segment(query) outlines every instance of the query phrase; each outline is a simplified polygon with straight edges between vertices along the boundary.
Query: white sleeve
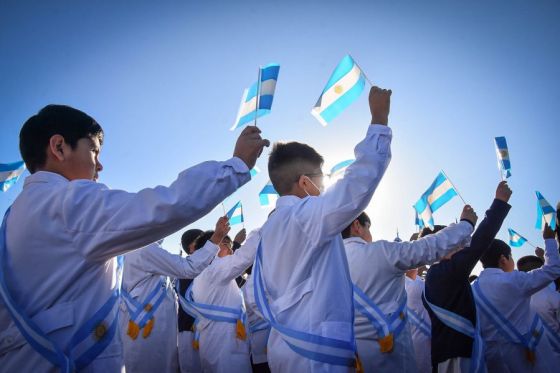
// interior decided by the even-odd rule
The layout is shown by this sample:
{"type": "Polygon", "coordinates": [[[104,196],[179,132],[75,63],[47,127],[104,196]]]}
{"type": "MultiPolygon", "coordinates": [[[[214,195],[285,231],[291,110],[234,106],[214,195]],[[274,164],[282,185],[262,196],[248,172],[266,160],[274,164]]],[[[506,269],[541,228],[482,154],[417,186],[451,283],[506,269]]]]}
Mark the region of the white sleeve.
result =
{"type": "Polygon", "coordinates": [[[441,259],[447,254],[452,251],[467,244],[473,231],[473,226],[464,220],[456,224],[452,224],[433,235],[429,235],[412,242],[385,242],[383,249],[388,262],[393,265],[399,271],[406,271],[423,265],[430,264],[441,259]]]}
{"type": "Polygon", "coordinates": [[[253,264],[258,246],[261,239],[260,233],[260,229],[255,229],[249,233],[244,244],[231,255],[221,258],[219,271],[214,271],[215,278],[223,283],[226,283],[239,276],[248,268],[253,264]]]}
{"type": "Polygon", "coordinates": [[[93,261],[103,261],[115,256],[147,245],[173,233],[210,212],[216,205],[250,179],[248,168],[243,161],[235,157],[225,162],[205,162],[183,171],[169,187],[160,186],[144,189],[135,194],[117,190],[111,190],[101,184],[83,180],[70,182],[61,200],[61,216],[68,232],[72,234],[73,240],[77,249],[81,250],[86,258],[93,261]]]}
{"type": "Polygon", "coordinates": [[[390,146],[392,137],[391,129],[383,125],[370,125],[366,137],[355,148],[355,154],[356,160],[346,169],[344,177],[337,182],[319,197],[306,197],[303,203],[294,211],[295,217],[310,241],[313,247],[319,246],[339,234],[366,208],[382,178],[391,158],[390,146]]]}
{"type": "Polygon", "coordinates": [[[185,279],[193,279],[207,267],[218,252],[218,246],[208,240],[204,246],[191,255],[184,258],[178,255],[172,254],[165,250],[157,243],[151,244],[141,251],[140,257],[137,265],[146,272],[158,275],[162,275],[174,278],[185,279]]]}
{"type": "Polygon", "coordinates": [[[545,239],[545,263],[542,267],[526,273],[518,271],[514,271],[516,278],[516,283],[520,288],[522,292],[529,296],[530,296],[549,285],[553,281],[560,276],[560,256],[558,250],[558,245],[556,239],[545,239]]]}

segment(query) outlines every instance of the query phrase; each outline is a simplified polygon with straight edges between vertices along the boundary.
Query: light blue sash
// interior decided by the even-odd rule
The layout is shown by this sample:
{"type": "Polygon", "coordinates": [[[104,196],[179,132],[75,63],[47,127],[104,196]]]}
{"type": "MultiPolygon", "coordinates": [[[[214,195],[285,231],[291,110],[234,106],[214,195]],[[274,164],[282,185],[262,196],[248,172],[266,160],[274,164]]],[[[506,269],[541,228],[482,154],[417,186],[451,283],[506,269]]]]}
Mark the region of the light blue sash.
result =
{"type": "Polygon", "coordinates": [[[145,326],[150,319],[152,319],[155,313],[161,304],[165,297],[167,292],[165,285],[160,277],[160,279],[152,291],[148,295],[145,300],[141,302],[135,299],[126,291],[122,289],[121,293],[123,301],[127,308],[130,320],[137,324],[140,330],[145,326]]]}
{"type": "Polygon", "coordinates": [[[264,318],[270,325],[274,329],[279,333],[282,338],[293,351],[309,359],[328,364],[352,367],[356,365],[356,349],[354,339],[350,342],[340,340],[300,331],[290,328],[277,322],[271,310],[266,294],[264,281],[262,275],[262,240],[259,244],[253,269],[254,283],[254,292],[257,305],[264,318]]]}
{"type": "MultiPolygon", "coordinates": [[[[31,347],[64,373],[72,372],[83,369],[93,361],[111,342],[115,334],[118,323],[118,304],[122,274],[122,257],[117,257],[117,281],[110,297],[93,316],[78,329],[72,337],[67,347],[63,350],[52,342],[48,337],[23,311],[20,306],[15,303],[6,285],[4,269],[0,270],[0,296],[18,329],[31,347]]],[[[4,267],[4,258],[6,250],[6,222],[10,209],[7,209],[0,230],[0,266],[4,267]]]]}
{"type": "Polygon", "coordinates": [[[481,335],[479,315],[477,311],[476,318],[476,325],[473,325],[471,321],[455,313],[430,303],[427,299],[424,292],[422,293],[423,299],[441,322],[450,328],[473,339],[473,346],[471,356],[470,373],[477,373],[486,372],[484,353],[484,342],[481,335]]]}
{"type": "Polygon", "coordinates": [[[408,319],[412,326],[413,326],[423,334],[429,338],[431,338],[431,326],[425,321],[424,321],[422,317],[412,309],[409,307],[407,307],[407,313],[408,319]]]}

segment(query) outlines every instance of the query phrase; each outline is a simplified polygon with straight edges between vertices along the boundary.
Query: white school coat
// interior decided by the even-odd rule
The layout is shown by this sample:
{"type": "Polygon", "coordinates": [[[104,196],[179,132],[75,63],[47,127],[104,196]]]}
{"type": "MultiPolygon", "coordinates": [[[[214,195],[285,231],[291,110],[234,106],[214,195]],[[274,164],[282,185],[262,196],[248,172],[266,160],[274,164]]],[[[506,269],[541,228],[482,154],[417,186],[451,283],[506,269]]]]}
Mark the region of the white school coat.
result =
{"type": "MultiPolygon", "coordinates": [[[[431,362],[431,338],[423,333],[410,322],[408,322],[409,329],[411,334],[416,363],[419,373],[430,373],[432,369],[431,362]]],[[[406,275],[405,280],[405,288],[407,295],[407,307],[414,311],[431,328],[431,321],[429,315],[422,302],[422,294],[425,288],[425,281],[418,275],[414,281],[406,275]]]]}
{"type": "MultiPolygon", "coordinates": [[[[556,241],[548,238],[545,242],[545,263],[543,267],[526,273],[518,271],[505,272],[498,268],[487,268],[481,272],[478,279],[482,292],[499,312],[523,334],[527,333],[530,329],[535,313],[530,306],[531,296],[548,285],[552,281],[560,276],[560,258],[556,241]]],[[[481,331],[486,345],[485,354],[488,372],[554,372],[560,364],[557,355],[553,353],[548,341],[543,335],[536,349],[536,362],[534,366],[526,360],[524,347],[509,342],[486,316],[480,311],[481,331]]]]}
{"type": "MultiPolygon", "coordinates": [[[[366,208],[390,161],[391,128],[380,125],[371,125],[364,140],[355,147],[356,161],[346,169],[345,176],[320,196],[302,198],[291,195],[279,197],[276,208],[262,228],[262,274],[270,306],[278,322],[290,328],[300,331],[351,342],[353,338],[352,289],[344,247],[340,232],[366,208]]],[[[295,352],[287,345],[279,334],[273,329],[268,340],[268,361],[272,372],[297,372],[328,371],[345,372],[354,368],[332,365],[310,360],[295,352]]]]}
{"type": "MultiPolygon", "coordinates": [[[[405,272],[423,265],[430,264],[440,259],[448,253],[468,243],[473,229],[472,225],[464,221],[457,224],[453,224],[437,233],[415,241],[409,242],[377,241],[369,243],[358,237],[346,238],[344,242],[352,282],[357,286],[387,315],[393,314],[406,299],[405,282],[405,272]]],[[[394,340],[394,347],[392,353],[381,353],[378,341],[379,337],[376,330],[365,316],[356,310],[354,321],[354,327],[359,355],[365,372],[416,372],[416,362],[409,328],[404,328],[394,340]]]]}
{"type": "MultiPolygon", "coordinates": [[[[248,167],[240,159],[234,158],[225,162],[206,162],[183,171],[169,187],[160,186],[135,193],[109,189],[105,185],[86,180],[69,181],[59,174],[48,172],[37,172],[27,177],[22,191],[13,204],[7,222],[7,257],[4,265],[8,286],[15,301],[47,334],[58,346],[67,346],[72,335],[108,300],[115,281],[116,256],[149,244],[178,230],[205,215],[224,198],[250,179],[248,167]]],[[[4,306],[0,304],[0,366],[4,371],[39,372],[57,371],[50,363],[28,345],[17,329],[4,306]]],[[[120,371],[123,364],[120,331],[112,342],[85,371],[108,372],[120,371]]]]}
{"type": "MultiPolygon", "coordinates": [[[[547,286],[532,296],[530,302],[531,309],[538,314],[541,318],[550,328],[556,335],[560,335],[560,293],[556,291],[556,287],[554,282],[552,282],[547,286]]],[[[551,346],[559,357],[560,355],[560,350],[555,349],[553,344],[551,346]]]]}
{"type": "MultiPolygon", "coordinates": [[[[208,267],[194,279],[192,289],[194,301],[205,304],[214,305],[238,309],[244,306],[241,292],[234,278],[239,276],[253,263],[260,238],[259,231],[255,230],[249,234],[245,243],[231,255],[223,257],[216,257],[208,267]]],[[[200,333],[199,350],[202,372],[224,373],[233,372],[251,372],[251,366],[249,354],[249,339],[241,340],[236,337],[236,324],[214,321],[202,318],[198,320],[197,329],[200,333]]]]}
{"type": "MultiPolygon", "coordinates": [[[[249,325],[248,329],[263,322],[264,320],[258,308],[254,294],[254,287],[253,276],[251,273],[248,277],[242,289],[247,313],[247,320],[249,325]]],[[[250,339],[250,352],[253,364],[267,363],[267,354],[266,350],[269,332],[269,329],[258,330],[258,331],[249,333],[250,339]]]]}
{"type": "MultiPolygon", "coordinates": [[[[146,339],[142,337],[143,329],[135,340],[131,339],[127,334],[128,324],[130,316],[124,302],[121,302],[119,320],[123,345],[125,366],[128,372],[178,372],[177,329],[177,304],[174,291],[171,286],[166,286],[166,296],[154,314],[154,325],[150,335],[146,339]]],[[[123,289],[127,291],[133,299],[143,302],[163,278],[164,284],[168,285],[167,276],[175,278],[194,278],[209,264],[218,252],[218,247],[209,240],[203,248],[184,258],[170,253],[161,247],[157,242],[136,251],[126,254],[124,258],[123,289]]]]}

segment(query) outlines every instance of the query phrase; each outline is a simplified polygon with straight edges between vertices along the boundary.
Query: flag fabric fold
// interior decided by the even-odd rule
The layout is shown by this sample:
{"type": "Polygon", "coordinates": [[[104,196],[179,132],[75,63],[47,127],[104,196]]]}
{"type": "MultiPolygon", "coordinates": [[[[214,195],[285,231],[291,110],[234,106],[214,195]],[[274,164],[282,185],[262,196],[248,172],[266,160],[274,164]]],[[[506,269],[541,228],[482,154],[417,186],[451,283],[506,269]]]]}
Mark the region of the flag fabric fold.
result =
{"type": "Polygon", "coordinates": [[[537,201],[537,215],[536,228],[544,231],[544,225],[545,221],[553,230],[556,228],[556,211],[548,202],[540,192],[536,191],[537,201]]]}
{"type": "Polygon", "coordinates": [[[346,55],[335,69],[312,110],[311,113],[324,127],[328,124],[360,96],[365,86],[365,77],[361,70],[350,55],[346,55]]]}
{"type": "Polygon", "coordinates": [[[498,167],[502,175],[502,179],[508,179],[511,175],[511,165],[507,143],[505,137],[495,137],[495,141],[496,151],[498,162],[498,167]]]}
{"type": "Polygon", "coordinates": [[[234,225],[239,224],[244,222],[243,212],[242,205],[241,201],[239,201],[227,212],[226,216],[228,217],[230,225],[234,225]]]}
{"type": "Polygon", "coordinates": [[[18,161],[16,162],[4,164],[0,164],[0,185],[3,192],[6,192],[10,187],[16,183],[21,175],[26,169],[24,161],[18,161]]]}
{"type": "Polygon", "coordinates": [[[527,239],[512,229],[508,227],[509,237],[510,237],[509,242],[511,247],[521,247],[526,241],[527,243],[527,239]]]}
{"type": "Polygon", "coordinates": [[[343,175],[347,167],[351,165],[355,160],[354,159],[350,159],[338,163],[332,167],[329,173],[329,176],[331,179],[336,178],[343,175]]]}
{"type": "Polygon", "coordinates": [[[440,172],[432,184],[419,199],[414,206],[418,216],[423,223],[424,226],[429,227],[433,230],[434,224],[433,213],[443,205],[452,199],[452,198],[458,194],[452,184],[442,171],[440,172]]]}
{"type": "Polygon", "coordinates": [[[277,81],[280,67],[278,64],[273,63],[261,68],[260,67],[259,81],[254,83],[244,91],[241,103],[235,123],[230,129],[232,131],[248,123],[253,122],[257,118],[270,113],[274,96],[277,81]],[[257,107],[257,97],[258,99],[258,110],[257,107]]]}

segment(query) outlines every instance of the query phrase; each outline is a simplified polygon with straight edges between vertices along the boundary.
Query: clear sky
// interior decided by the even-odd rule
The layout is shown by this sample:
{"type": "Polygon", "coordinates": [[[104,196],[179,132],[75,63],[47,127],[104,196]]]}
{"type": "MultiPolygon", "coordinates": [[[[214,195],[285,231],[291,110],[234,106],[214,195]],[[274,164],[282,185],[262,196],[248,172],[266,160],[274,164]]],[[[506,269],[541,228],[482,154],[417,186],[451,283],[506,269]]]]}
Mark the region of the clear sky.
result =
{"type": "MultiPolygon", "coordinates": [[[[0,13],[0,163],[19,161],[18,136],[22,122],[48,103],[68,104],[91,114],[105,129],[105,143],[100,157],[104,167],[99,180],[112,188],[136,191],[146,187],[170,184],[181,170],[204,160],[230,158],[238,131],[230,133],[243,90],[257,79],[257,66],[277,61],[281,66],[272,113],[258,121],[264,136],[272,141],[295,140],[311,144],[326,158],[325,172],[335,163],[353,157],[353,146],[363,138],[370,119],[366,93],[325,129],[309,113],[335,66],[346,53],[351,53],[373,83],[393,90],[390,125],[393,129],[393,159],[367,211],[372,218],[374,239],[394,239],[397,227],[406,240],[415,230],[412,206],[442,168],[481,218],[491,202],[499,179],[493,142],[494,136],[507,136],[512,164],[512,209],[498,237],[507,240],[507,227],[512,227],[537,245],[542,242],[541,233],[535,229],[537,189],[554,205],[560,199],[556,144],[560,138],[558,107],[560,100],[560,4],[556,1],[325,1],[253,1],[58,1],[54,2],[1,0],[0,13]]],[[[267,181],[267,150],[256,165],[263,171],[226,202],[226,210],[238,200],[243,202],[247,230],[260,226],[270,211],[259,207],[258,193],[267,181]]],[[[434,214],[436,223],[447,224],[458,218],[463,203],[457,197],[434,214]]],[[[21,190],[23,180],[0,197],[0,210],[4,212],[21,190]]],[[[223,209],[219,205],[211,214],[190,226],[211,229],[223,209]]],[[[180,233],[165,239],[164,248],[178,253],[180,233]]],[[[533,252],[527,245],[513,251],[515,259],[533,252]]],[[[241,226],[232,226],[232,237],[241,226]]]]}

